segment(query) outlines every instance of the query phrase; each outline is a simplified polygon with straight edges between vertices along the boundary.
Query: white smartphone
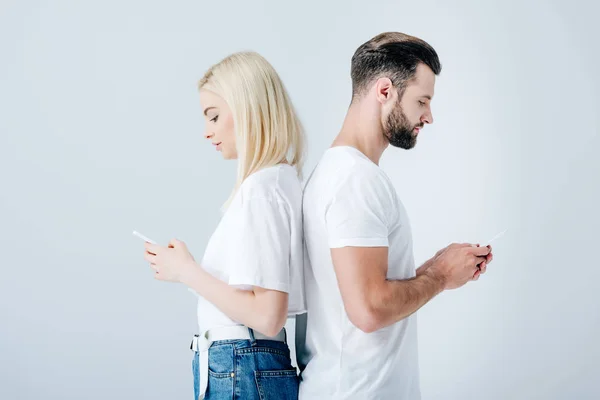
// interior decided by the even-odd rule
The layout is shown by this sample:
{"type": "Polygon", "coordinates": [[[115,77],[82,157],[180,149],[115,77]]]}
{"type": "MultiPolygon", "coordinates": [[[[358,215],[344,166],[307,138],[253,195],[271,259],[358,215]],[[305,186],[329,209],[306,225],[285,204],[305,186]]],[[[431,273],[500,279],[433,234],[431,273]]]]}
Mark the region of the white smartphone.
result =
{"type": "Polygon", "coordinates": [[[158,244],[153,240],[148,238],[142,234],[134,230],[132,234],[138,237],[146,242],[148,242],[152,244],[158,244]]]}
{"type": "Polygon", "coordinates": [[[507,230],[506,228],[505,230],[499,233],[491,239],[487,241],[487,242],[486,246],[490,244],[493,241],[499,238],[504,235],[507,230]]]}

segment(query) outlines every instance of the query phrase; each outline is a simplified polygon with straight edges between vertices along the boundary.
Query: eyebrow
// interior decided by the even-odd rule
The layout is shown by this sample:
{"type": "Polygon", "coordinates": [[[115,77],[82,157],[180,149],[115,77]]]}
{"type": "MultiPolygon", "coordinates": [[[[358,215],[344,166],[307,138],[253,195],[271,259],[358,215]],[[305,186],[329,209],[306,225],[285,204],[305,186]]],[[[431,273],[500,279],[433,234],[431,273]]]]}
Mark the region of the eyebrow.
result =
{"type": "Polygon", "coordinates": [[[420,97],[425,98],[429,100],[432,100],[432,96],[428,95],[423,95],[420,97]]]}
{"type": "Polygon", "coordinates": [[[204,115],[207,116],[208,111],[212,109],[216,109],[216,107],[207,107],[204,111],[204,115]]]}

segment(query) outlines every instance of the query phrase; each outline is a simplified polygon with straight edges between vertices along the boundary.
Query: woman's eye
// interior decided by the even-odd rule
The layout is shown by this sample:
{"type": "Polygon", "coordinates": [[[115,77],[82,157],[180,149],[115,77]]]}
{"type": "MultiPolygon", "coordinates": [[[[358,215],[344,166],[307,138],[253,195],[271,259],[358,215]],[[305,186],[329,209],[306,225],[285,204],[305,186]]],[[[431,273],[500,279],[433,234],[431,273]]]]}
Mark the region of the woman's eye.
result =
{"type": "Polygon", "coordinates": [[[215,117],[210,120],[211,121],[216,123],[218,119],[218,115],[215,116],[215,117]]]}

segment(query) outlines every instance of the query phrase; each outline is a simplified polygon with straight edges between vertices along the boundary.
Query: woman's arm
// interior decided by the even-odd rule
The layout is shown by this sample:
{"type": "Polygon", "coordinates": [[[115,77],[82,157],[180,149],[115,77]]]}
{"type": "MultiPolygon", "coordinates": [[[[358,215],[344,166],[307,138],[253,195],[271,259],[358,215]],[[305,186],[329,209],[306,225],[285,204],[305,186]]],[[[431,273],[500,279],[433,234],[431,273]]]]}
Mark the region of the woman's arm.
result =
{"type": "Polygon", "coordinates": [[[188,275],[181,282],[189,287],[214,305],[231,319],[241,323],[267,336],[275,336],[283,327],[287,319],[288,303],[288,294],[280,291],[266,289],[254,286],[253,291],[238,289],[212,276],[195,262],[190,268],[188,275]]]}
{"type": "Polygon", "coordinates": [[[167,247],[149,243],[145,244],[145,258],[156,272],[155,278],[162,281],[179,282],[185,284],[214,305],[230,318],[247,326],[267,336],[275,336],[283,327],[287,318],[288,302],[288,293],[256,287],[251,291],[235,288],[208,273],[196,262],[184,243],[177,240],[172,240],[167,247]]]}

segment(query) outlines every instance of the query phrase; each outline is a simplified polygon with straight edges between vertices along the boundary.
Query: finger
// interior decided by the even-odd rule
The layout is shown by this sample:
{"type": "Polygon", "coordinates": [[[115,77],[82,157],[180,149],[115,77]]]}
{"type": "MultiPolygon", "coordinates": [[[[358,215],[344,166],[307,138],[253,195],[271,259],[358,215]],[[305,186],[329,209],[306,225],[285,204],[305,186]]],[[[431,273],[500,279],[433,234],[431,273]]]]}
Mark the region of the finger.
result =
{"type": "Polygon", "coordinates": [[[485,261],[483,262],[479,265],[480,274],[484,274],[486,272],[487,266],[487,262],[485,261]]]}
{"type": "Polygon", "coordinates": [[[478,256],[472,255],[472,257],[466,262],[470,265],[476,268],[479,268],[480,264],[481,264],[486,261],[486,260],[485,256],[478,256]]]}
{"type": "Polygon", "coordinates": [[[155,254],[149,253],[147,250],[144,255],[144,259],[150,263],[152,264],[156,264],[156,260],[157,256],[155,254]]]}
{"type": "Polygon", "coordinates": [[[181,241],[177,239],[174,238],[169,241],[168,247],[172,248],[176,248],[181,247],[186,245],[181,241]]]}
{"type": "Polygon", "coordinates": [[[467,251],[474,255],[479,257],[482,256],[486,256],[490,253],[490,249],[487,247],[481,247],[471,246],[471,247],[467,249],[467,251]]]}
{"type": "Polygon", "coordinates": [[[478,269],[477,272],[476,270],[473,276],[472,279],[474,281],[478,280],[481,274],[481,273],[478,269]]]}
{"type": "Polygon", "coordinates": [[[163,246],[161,246],[147,242],[145,242],[145,248],[147,252],[153,254],[157,254],[160,249],[163,246]]]}
{"type": "Polygon", "coordinates": [[[494,254],[490,253],[486,256],[486,262],[489,264],[493,259],[493,255],[494,254]]]}

